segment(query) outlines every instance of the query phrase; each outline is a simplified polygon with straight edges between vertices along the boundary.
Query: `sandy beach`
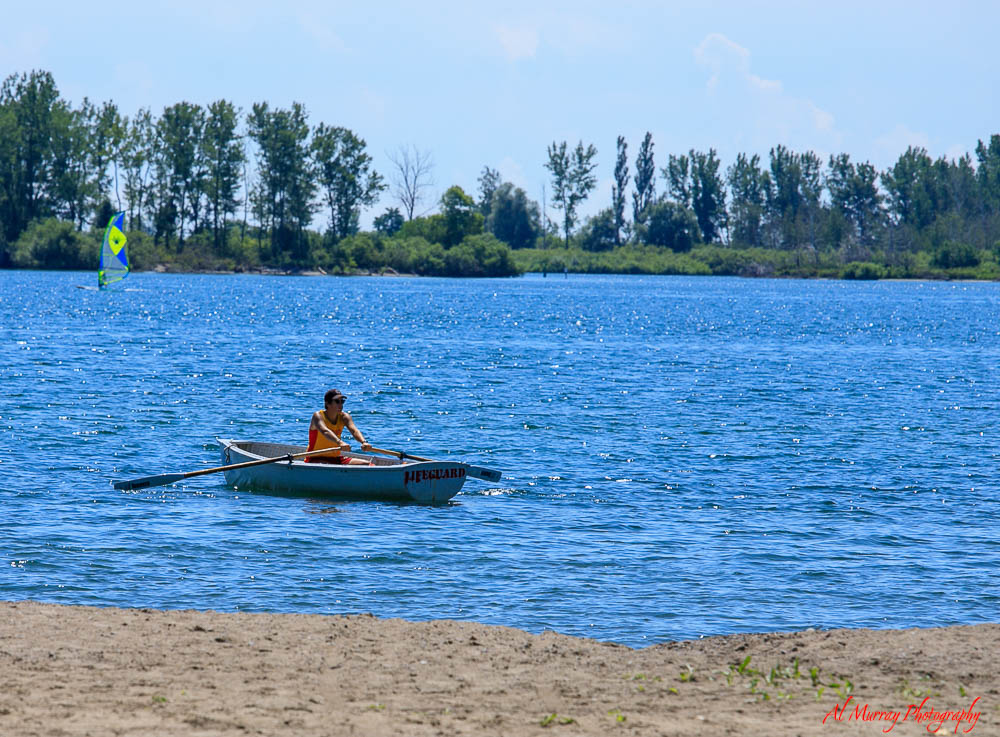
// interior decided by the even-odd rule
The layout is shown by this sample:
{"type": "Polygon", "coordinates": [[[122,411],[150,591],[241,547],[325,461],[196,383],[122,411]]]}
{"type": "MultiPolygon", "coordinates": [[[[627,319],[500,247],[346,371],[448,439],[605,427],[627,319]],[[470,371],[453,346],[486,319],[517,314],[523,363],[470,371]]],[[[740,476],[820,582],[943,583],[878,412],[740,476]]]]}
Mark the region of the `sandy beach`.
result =
{"type": "Polygon", "coordinates": [[[368,616],[279,615],[77,607],[24,602],[0,602],[0,736],[93,735],[647,735],[1000,734],[1000,624],[905,630],[844,630],[735,635],[656,645],[641,649],[550,633],[533,635],[515,629],[454,621],[412,622],[368,616]]]}

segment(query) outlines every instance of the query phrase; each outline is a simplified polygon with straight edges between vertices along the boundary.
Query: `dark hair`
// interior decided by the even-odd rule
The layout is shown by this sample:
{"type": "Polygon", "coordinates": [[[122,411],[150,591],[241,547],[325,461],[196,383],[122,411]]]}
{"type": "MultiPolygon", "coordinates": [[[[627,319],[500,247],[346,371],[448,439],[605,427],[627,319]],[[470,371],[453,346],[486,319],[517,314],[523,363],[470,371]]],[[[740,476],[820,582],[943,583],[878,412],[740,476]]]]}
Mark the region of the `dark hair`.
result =
{"type": "Polygon", "coordinates": [[[330,389],[325,393],[324,398],[324,404],[330,404],[334,400],[338,398],[343,398],[344,396],[339,390],[335,389],[330,389]]]}

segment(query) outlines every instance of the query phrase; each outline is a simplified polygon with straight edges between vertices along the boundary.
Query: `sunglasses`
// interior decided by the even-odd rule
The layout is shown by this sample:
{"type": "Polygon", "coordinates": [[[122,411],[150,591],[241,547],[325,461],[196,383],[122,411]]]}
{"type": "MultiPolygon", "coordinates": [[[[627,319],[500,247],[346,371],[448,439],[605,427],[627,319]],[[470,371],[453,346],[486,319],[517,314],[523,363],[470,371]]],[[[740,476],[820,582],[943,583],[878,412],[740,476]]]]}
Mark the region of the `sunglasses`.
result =
{"type": "Polygon", "coordinates": [[[346,397],[338,397],[340,398],[335,398],[330,400],[331,405],[332,404],[343,404],[345,401],[346,397]]]}

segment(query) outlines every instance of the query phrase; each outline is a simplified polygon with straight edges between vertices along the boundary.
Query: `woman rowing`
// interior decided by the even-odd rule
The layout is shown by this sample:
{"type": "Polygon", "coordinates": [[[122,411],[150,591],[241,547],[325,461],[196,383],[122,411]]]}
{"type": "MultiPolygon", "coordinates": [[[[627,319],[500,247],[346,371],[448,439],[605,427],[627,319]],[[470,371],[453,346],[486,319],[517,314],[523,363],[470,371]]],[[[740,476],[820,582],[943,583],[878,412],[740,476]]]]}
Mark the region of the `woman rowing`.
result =
{"type": "Polygon", "coordinates": [[[343,455],[343,451],[349,451],[351,447],[340,439],[345,427],[361,445],[362,450],[370,451],[371,447],[357,428],[349,414],[343,411],[346,396],[335,389],[330,389],[324,396],[324,409],[313,413],[309,429],[309,442],[307,451],[327,449],[331,450],[320,455],[306,456],[305,461],[338,464],[368,465],[369,461],[343,455]]]}

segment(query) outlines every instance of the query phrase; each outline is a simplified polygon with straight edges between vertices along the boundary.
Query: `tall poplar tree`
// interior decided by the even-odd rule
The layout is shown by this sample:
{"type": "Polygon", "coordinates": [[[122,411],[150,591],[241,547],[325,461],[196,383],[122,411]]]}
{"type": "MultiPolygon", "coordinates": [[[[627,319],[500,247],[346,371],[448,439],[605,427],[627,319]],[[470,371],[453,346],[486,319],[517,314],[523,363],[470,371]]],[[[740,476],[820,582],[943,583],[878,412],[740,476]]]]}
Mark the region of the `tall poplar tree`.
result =
{"type": "Polygon", "coordinates": [[[737,244],[755,247],[763,246],[763,220],[765,201],[765,194],[768,188],[768,174],[760,170],[760,158],[756,153],[748,158],[746,154],[740,152],[735,163],[727,169],[727,178],[731,200],[729,216],[731,240],[737,244]]]}
{"type": "Polygon", "coordinates": [[[668,158],[668,165],[661,170],[663,176],[667,183],[667,191],[671,199],[685,208],[692,209],[693,187],[691,175],[691,160],[688,155],[675,155],[671,154],[668,158]]]}
{"type": "Polygon", "coordinates": [[[721,240],[722,230],[726,225],[725,186],[719,171],[720,162],[714,149],[710,148],[707,153],[690,150],[691,168],[691,207],[696,217],[705,243],[713,243],[721,240]]]}
{"type": "Polygon", "coordinates": [[[491,168],[485,165],[478,180],[480,191],[480,196],[479,205],[480,211],[485,217],[489,217],[492,207],[493,196],[502,183],[502,179],[499,171],[491,168]]]}
{"type": "Polygon", "coordinates": [[[647,131],[636,157],[633,199],[633,221],[636,226],[644,220],[644,211],[655,200],[655,179],[654,146],[651,133],[647,131]]]}
{"type": "Polygon", "coordinates": [[[630,178],[627,157],[627,144],[624,136],[617,136],[617,156],[614,174],[614,183],[612,193],[612,209],[614,221],[614,238],[616,246],[621,244],[621,233],[626,224],[624,215],[626,199],[625,193],[630,178]]]}
{"type": "Polygon", "coordinates": [[[795,245],[796,237],[795,225],[802,206],[802,173],[798,156],[781,144],[770,150],[770,185],[767,195],[768,224],[773,239],[772,246],[790,248],[795,245]]]}

